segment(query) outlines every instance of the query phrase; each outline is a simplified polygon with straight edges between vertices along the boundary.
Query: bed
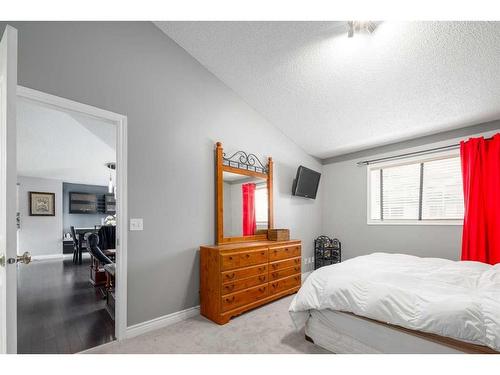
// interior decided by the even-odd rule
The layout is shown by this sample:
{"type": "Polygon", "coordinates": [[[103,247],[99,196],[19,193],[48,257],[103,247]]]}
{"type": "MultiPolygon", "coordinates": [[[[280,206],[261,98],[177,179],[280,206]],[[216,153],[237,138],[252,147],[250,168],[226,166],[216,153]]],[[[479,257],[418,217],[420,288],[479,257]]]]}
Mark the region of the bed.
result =
{"type": "Polygon", "coordinates": [[[496,353],[500,351],[500,264],[493,266],[477,262],[458,262],[436,258],[424,258],[401,254],[375,253],[354,258],[341,263],[321,268],[313,272],[306,280],[292,301],[289,309],[291,317],[297,329],[305,328],[306,339],[334,353],[496,353]]]}

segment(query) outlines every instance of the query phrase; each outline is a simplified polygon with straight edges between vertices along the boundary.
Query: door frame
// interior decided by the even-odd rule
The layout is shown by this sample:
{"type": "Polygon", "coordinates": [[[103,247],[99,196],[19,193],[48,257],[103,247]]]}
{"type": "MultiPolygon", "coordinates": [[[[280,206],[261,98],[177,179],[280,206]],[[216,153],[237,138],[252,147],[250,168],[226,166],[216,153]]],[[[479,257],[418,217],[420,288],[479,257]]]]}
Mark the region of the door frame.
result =
{"type": "Polygon", "coordinates": [[[128,214],[127,163],[128,146],[127,137],[127,116],[119,114],[81,103],[18,85],[17,88],[17,98],[23,98],[56,108],[65,111],[77,112],[111,122],[117,126],[116,151],[116,197],[117,215],[116,219],[117,223],[116,244],[116,291],[115,328],[115,336],[117,340],[123,340],[126,336],[127,324],[127,270],[128,228],[127,222],[128,214]]]}
{"type": "Polygon", "coordinates": [[[15,353],[17,349],[17,288],[17,272],[15,266],[8,263],[8,259],[16,256],[17,245],[15,220],[16,210],[16,202],[15,198],[17,177],[16,160],[16,103],[18,52],[18,30],[7,24],[1,38],[4,43],[0,52],[1,58],[5,58],[5,66],[0,67],[5,75],[0,74],[0,110],[1,114],[0,123],[0,178],[3,189],[0,198],[0,222],[2,234],[6,237],[1,241],[5,248],[0,249],[5,252],[4,264],[0,282],[0,353],[15,353]],[[1,285],[5,281],[5,285],[1,285]]]}

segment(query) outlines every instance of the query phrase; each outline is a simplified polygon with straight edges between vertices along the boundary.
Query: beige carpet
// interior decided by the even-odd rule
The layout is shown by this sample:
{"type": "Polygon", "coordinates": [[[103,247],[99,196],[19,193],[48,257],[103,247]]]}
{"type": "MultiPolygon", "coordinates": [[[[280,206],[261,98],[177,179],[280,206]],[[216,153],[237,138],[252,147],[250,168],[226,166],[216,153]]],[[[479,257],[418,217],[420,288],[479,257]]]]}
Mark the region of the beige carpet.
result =
{"type": "Polygon", "coordinates": [[[329,353],[324,350],[305,340],[303,331],[297,333],[288,314],[288,308],[293,296],[289,296],[272,303],[251,311],[233,319],[226,325],[220,326],[201,316],[197,316],[155,331],[133,338],[117,342],[113,342],[90,350],[85,353],[228,353],[239,353],[243,354],[254,353],[329,353]]]}

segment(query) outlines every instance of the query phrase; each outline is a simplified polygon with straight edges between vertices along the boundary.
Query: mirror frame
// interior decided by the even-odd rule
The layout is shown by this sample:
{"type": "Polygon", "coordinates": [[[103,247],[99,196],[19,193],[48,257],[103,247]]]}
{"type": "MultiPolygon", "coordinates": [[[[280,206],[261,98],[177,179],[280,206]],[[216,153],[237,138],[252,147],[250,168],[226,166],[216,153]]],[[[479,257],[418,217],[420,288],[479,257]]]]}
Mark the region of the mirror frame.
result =
{"type": "MultiPolygon", "coordinates": [[[[256,170],[244,169],[224,164],[224,155],[221,141],[217,142],[215,152],[215,185],[216,231],[216,244],[221,244],[256,241],[263,240],[268,240],[267,232],[250,236],[228,237],[224,237],[223,228],[224,228],[223,217],[224,210],[223,183],[223,171],[244,175],[251,177],[258,177],[266,180],[268,192],[268,229],[273,229],[274,225],[273,206],[273,162],[271,157],[268,157],[267,171],[261,172],[254,168],[256,170]]],[[[250,154],[247,159],[254,156],[250,154]]]]}

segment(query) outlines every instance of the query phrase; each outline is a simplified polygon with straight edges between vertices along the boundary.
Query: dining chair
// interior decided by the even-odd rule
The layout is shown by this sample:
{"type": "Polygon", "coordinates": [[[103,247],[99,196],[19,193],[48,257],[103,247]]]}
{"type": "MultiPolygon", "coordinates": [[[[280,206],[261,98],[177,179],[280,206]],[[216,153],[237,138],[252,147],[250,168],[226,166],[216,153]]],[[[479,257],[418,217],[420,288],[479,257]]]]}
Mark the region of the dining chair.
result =
{"type": "MultiPolygon", "coordinates": [[[[99,236],[95,233],[88,233],[85,235],[87,244],[87,249],[92,259],[91,269],[92,268],[99,272],[104,272],[108,273],[114,277],[115,269],[115,264],[113,260],[108,257],[104,251],[99,247],[99,236]]],[[[105,291],[103,291],[103,295],[107,298],[109,290],[112,286],[108,279],[108,275],[106,275],[105,291]]],[[[101,287],[101,285],[94,285],[97,287],[101,287]]]]}
{"type": "Polygon", "coordinates": [[[71,226],[70,229],[72,237],[73,243],[73,263],[76,264],[79,260],[79,243],[78,239],[74,226],[71,226]]]}
{"type": "Polygon", "coordinates": [[[86,246],[86,241],[83,234],[77,234],[75,229],[73,225],[70,228],[73,239],[73,245],[74,249],[73,254],[73,263],[81,265],[82,263],[82,256],[83,250],[86,246]]]}

